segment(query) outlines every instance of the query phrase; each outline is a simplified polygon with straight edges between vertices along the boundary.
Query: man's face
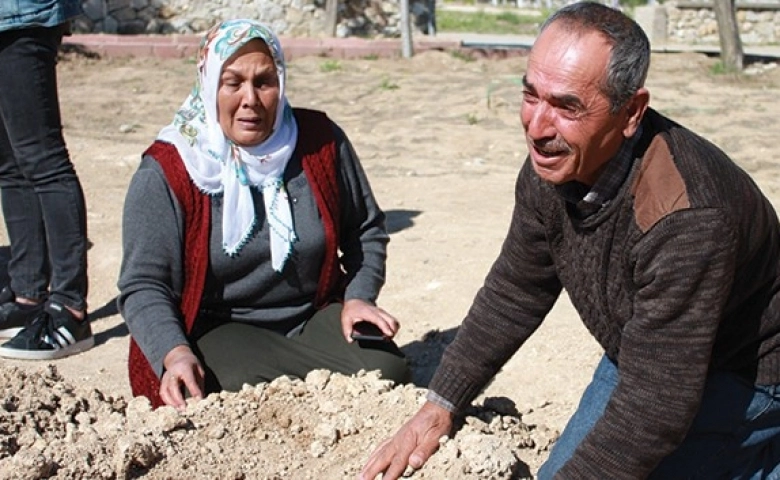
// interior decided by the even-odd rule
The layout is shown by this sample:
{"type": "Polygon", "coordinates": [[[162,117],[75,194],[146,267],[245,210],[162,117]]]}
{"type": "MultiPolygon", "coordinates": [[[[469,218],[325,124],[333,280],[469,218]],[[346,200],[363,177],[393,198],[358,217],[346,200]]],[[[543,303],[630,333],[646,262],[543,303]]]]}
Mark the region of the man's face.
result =
{"type": "Polygon", "coordinates": [[[593,32],[578,35],[553,23],[538,37],[529,56],[527,72],[523,80],[524,86],[521,119],[533,168],[542,179],[553,184],[560,184],[574,180],[590,185],[594,183],[602,168],[617,152],[625,136],[630,136],[636,128],[628,128],[626,107],[616,114],[611,114],[609,101],[598,87],[605,77],[611,48],[599,33],[593,32]]]}
{"type": "Polygon", "coordinates": [[[233,57],[224,64],[217,96],[218,118],[224,134],[237,145],[246,147],[260,144],[269,137],[272,131],[279,102],[280,87],[273,58],[266,44],[260,40],[252,40],[238,50],[233,57]]]}

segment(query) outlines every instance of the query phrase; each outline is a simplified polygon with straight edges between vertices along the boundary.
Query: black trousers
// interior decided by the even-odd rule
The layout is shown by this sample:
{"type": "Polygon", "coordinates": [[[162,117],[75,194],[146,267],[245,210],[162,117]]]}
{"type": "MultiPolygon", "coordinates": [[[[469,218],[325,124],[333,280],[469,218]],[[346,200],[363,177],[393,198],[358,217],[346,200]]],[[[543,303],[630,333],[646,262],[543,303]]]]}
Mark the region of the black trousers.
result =
{"type": "Polygon", "coordinates": [[[86,212],[83,191],[68,153],[62,133],[56,75],[57,52],[64,30],[63,26],[49,28],[37,27],[0,32],[0,150],[0,185],[3,212],[9,238],[11,255],[8,267],[12,290],[19,296],[40,300],[50,294],[52,299],[78,310],[86,309],[87,285],[87,253],[86,212]]]}
{"type": "Polygon", "coordinates": [[[341,304],[331,304],[314,315],[301,331],[289,337],[265,328],[236,322],[225,323],[214,328],[203,335],[195,342],[196,352],[206,368],[206,394],[222,390],[237,391],[245,384],[253,385],[283,376],[303,378],[312,370],[323,369],[349,375],[362,370],[380,370],[383,378],[400,383],[409,382],[410,375],[404,355],[393,342],[359,342],[347,343],[341,332],[340,322],[341,304]]]}

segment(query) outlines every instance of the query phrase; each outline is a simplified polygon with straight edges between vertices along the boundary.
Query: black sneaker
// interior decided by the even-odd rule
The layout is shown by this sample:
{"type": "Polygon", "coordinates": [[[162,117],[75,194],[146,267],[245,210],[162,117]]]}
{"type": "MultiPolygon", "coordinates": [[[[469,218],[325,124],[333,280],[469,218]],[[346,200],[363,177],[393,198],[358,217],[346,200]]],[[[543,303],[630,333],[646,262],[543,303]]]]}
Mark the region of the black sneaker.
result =
{"type": "Polygon", "coordinates": [[[35,305],[26,305],[17,303],[14,292],[8,287],[4,287],[0,293],[0,338],[10,338],[16,335],[43,311],[43,302],[35,305]]]}
{"type": "Polygon", "coordinates": [[[9,358],[29,360],[49,360],[61,358],[88,350],[94,346],[94,341],[88,317],[81,321],[77,320],[69,310],[59,303],[47,302],[42,312],[34,319],[30,325],[0,347],[0,356],[9,358]]]}

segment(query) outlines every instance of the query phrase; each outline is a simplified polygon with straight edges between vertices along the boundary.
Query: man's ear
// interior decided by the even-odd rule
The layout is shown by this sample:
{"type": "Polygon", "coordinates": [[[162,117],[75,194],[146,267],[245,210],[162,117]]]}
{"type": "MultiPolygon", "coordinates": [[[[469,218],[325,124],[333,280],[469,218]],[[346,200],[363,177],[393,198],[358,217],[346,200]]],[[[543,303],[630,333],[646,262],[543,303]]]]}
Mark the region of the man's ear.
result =
{"type": "Polygon", "coordinates": [[[624,138],[630,138],[636,131],[638,129],[645,112],[649,104],[650,95],[648,90],[644,87],[641,87],[633,96],[626,105],[626,123],[623,132],[624,138]]]}

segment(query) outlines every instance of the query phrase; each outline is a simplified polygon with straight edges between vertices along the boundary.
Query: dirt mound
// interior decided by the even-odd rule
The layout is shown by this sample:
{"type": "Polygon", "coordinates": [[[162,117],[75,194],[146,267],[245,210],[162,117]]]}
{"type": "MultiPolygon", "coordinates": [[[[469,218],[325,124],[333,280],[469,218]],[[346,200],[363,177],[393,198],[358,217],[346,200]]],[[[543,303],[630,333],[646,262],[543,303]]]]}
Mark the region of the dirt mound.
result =
{"type": "MultiPolygon", "coordinates": [[[[372,372],[349,377],[324,371],[313,371],[304,381],[283,378],[235,393],[214,394],[199,402],[191,402],[184,413],[165,407],[152,411],[145,398],[112,398],[95,389],[76,388],[64,381],[53,365],[35,373],[9,366],[0,372],[0,478],[124,479],[142,477],[152,479],[174,478],[273,479],[355,478],[372,449],[420,407],[426,391],[410,385],[395,387],[372,372]]],[[[455,439],[443,439],[441,449],[424,468],[414,474],[415,478],[466,478],[485,479],[530,477],[528,465],[517,456],[524,451],[528,456],[546,448],[553,438],[550,431],[524,424],[511,401],[495,397],[468,412],[455,439]]]]}

